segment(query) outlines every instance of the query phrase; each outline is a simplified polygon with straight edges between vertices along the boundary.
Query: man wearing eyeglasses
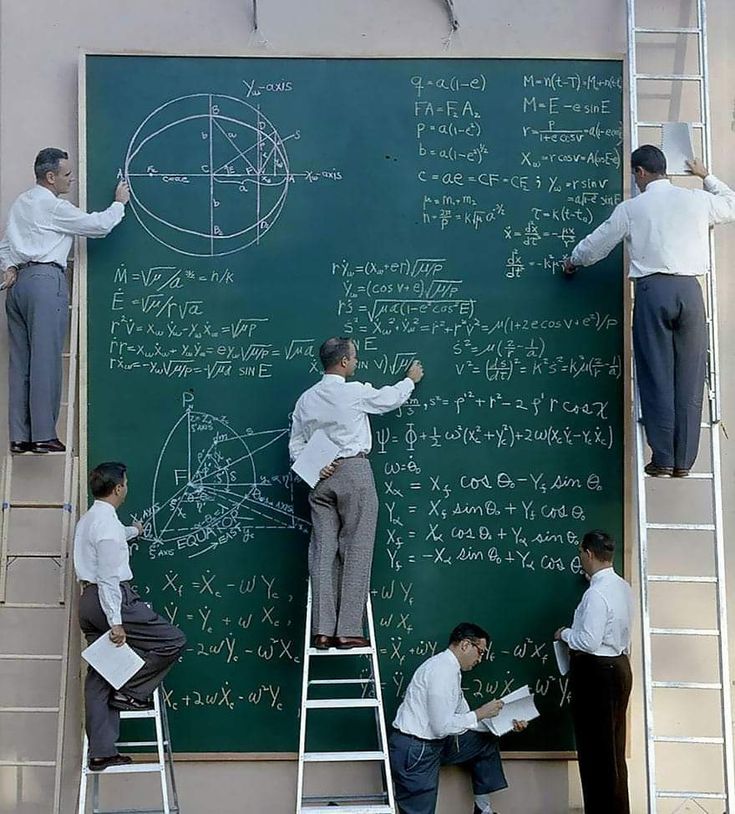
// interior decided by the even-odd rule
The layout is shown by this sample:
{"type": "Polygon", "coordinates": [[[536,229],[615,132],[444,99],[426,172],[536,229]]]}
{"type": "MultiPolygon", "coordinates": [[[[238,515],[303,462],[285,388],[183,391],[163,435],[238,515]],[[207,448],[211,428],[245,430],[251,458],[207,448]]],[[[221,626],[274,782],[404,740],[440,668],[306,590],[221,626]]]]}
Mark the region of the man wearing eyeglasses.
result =
{"type": "MultiPolygon", "coordinates": [[[[502,767],[498,738],[488,731],[480,732],[473,729],[482,720],[496,716],[503,707],[502,700],[491,700],[472,712],[463,694],[461,684],[462,672],[471,671],[487,653],[489,634],[473,623],[461,623],[451,632],[448,648],[424,662],[416,671],[408,687],[393,724],[394,730],[389,739],[389,750],[399,814],[434,814],[436,806],[440,765],[467,765],[471,773],[475,805],[473,814],[494,814],[489,794],[508,786],[502,767]]],[[[526,721],[518,721],[513,723],[516,732],[525,729],[526,721]]]]}

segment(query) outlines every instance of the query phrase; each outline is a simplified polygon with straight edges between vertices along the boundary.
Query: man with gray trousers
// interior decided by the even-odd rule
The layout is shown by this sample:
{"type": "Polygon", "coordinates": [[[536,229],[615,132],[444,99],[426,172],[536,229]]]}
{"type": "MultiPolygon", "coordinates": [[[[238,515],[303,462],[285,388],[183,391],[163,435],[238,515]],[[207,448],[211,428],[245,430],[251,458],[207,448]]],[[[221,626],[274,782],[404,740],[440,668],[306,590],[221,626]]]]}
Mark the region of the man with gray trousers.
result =
{"type": "Polygon", "coordinates": [[[10,449],[12,453],[33,453],[63,452],[66,446],[57,438],[56,423],[60,406],[62,375],[62,352],[67,330],[69,297],[65,271],[74,236],[104,237],[122,220],[130,192],[124,180],[117,185],[113,202],[105,211],[88,214],[60,197],[69,191],[73,178],[68,153],[56,148],[45,148],[38,153],[34,165],[36,185],[20,195],[11,206],[4,238],[0,243],[0,269],[4,271],[4,286],[8,291],[6,307],[9,336],[9,427],[10,449]]]}
{"type": "Polygon", "coordinates": [[[633,328],[634,354],[644,427],[653,458],[644,468],[647,475],[657,477],[687,477],[698,453],[707,350],[707,328],[701,288],[697,277],[707,273],[709,228],[715,224],[735,221],[735,192],[708,171],[700,160],[687,161],[691,173],[704,181],[704,191],[673,186],[666,176],[666,158],[659,148],[646,144],[632,152],[631,165],[640,194],[619,204],[606,221],[577,245],[563,265],[567,275],[573,274],[578,266],[589,266],[604,258],[623,239],[630,259],[629,277],[635,281],[633,328]]]}
{"type": "Polygon", "coordinates": [[[133,576],[130,568],[128,543],[144,532],[140,522],[126,528],[118,519],[117,510],[126,499],[128,488],[126,465],[118,462],[105,462],[90,471],[89,486],[96,501],[77,523],[74,542],[74,567],[83,591],[78,605],[80,626],[89,644],[106,634],[117,647],[126,643],[144,659],[144,666],[117,692],[100,674],[90,667],[85,680],[85,723],[89,744],[89,769],[101,771],[112,766],[130,763],[131,759],[118,753],[116,745],[119,735],[119,710],[146,710],[152,706],[151,695],[177,660],[186,645],[186,638],[182,632],[160,616],[138,596],[131,584],[133,576]]]}
{"type": "Polygon", "coordinates": [[[368,384],[345,381],[355,373],[358,363],[355,344],[350,338],[336,337],[325,341],[318,351],[324,371],[322,379],[302,394],[294,409],[289,447],[292,461],[298,457],[316,430],[322,430],[339,449],[336,460],[321,470],[321,479],[309,494],[313,529],[309,552],[309,567],[313,596],[312,634],[314,646],[320,649],[365,647],[370,643],[364,638],[363,619],[369,587],[378,511],[378,499],[368,455],[372,445],[369,415],[390,412],[405,403],[423,376],[422,364],[414,360],[401,382],[377,389],[368,384]]]}

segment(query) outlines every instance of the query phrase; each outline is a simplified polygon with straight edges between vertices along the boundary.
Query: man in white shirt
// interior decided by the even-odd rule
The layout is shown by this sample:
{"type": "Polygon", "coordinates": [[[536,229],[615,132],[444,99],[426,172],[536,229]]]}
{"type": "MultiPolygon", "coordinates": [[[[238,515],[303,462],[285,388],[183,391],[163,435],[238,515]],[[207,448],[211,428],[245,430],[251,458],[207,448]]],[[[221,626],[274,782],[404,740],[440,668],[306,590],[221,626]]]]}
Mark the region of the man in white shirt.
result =
{"type": "Polygon", "coordinates": [[[707,274],[709,257],[708,242],[710,225],[735,221],[735,192],[711,174],[699,160],[687,162],[692,174],[704,180],[704,191],[673,186],[666,176],[666,158],[656,146],[645,145],[632,152],[631,163],[638,189],[643,193],[618,205],[609,218],[575,247],[565,265],[565,272],[572,275],[578,266],[589,266],[604,258],[621,240],[625,240],[630,260],[629,277],[636,282],[633,323],[634,353],[644,426],[653,457],[645,469],[647,475],[658,477],[686,477],[698,453],[706,363],[707,335],[704,306],[697,276],[707,274]]]}
{"type": "Polygon", "coordinates": [[[113,202],[105,211],[87,214],[59,196],[68,193],[72,180],[72,171],[67,152],[54,148],[45,148],[39,152],[34,165],[36,185],[19,196],[11,206],[4,238],[0,243],[0,269],[4,270],[4,284],[9,290],[6,301],[9,341],[9,432],[11,452],[61,452],[66,448],[57,438],[56,426],[61,398],[62,368],[61,359],[67,327],[69,297],[65,271],[74,236],[105,237],[124,217],[124,205],[129,201],[129,190],[125,181],[118,184],[113,202]]]}
{"type": "Polygon", "coordinates": [[[632,614],[632,592],[629,584],[615,573],[612,563],[615,549],[614,540],[603,531],[589,531],[584,537],[579,549],[579,555],[582,567],[590,579],[590,584],[575,612],[572,626],[557,629],[555,639],[565,641],[570,649],[570,675],[571,705],[585,810],[591,814],[626,814],[630,813],[625,753],[626,743],[626,712],[632,684],[632,676],[628,657],[632,614]]]}
{"type": "MultiPolygon", "coordinates": [[[[500,755],[498,738],[488,730],[479,731],[475,729],[480,721],[496,716],[503,707],[502,700],[492,700],[471,711],[462,691],[462,672],[473,670],[487,652],[489,637],[487,632],[473,623],[460,623],[451,633],[447,649],[424,662],[415,672],[393,722],[394,730],[389,739],[389,752],[399,814],[434,814],[436,806],[440,765],[467,765],[471,773],[475,805],[473,814],[493,814],[490,793],[507,787],[500,755]]],[[[513,726],[517,732],[526,728],[526,721],[516,721],[513,726]]]]}
{"type": "Polygon", "coordinates": [[[108,462],[99,465],[89,473],[89,487],[96,501],[77,523],[74,542],[74,567],[83,589],[78,608],[80,625],[89,645],[105,634],[118,646],[128,643],[146,663],[119,691],[115,691],[96,670],[88,668],[85,684],[85,724],[89,742],[89,768],[96,771],[131,762],[130,758],[119,754],[116,745],[119,735],[119,711],[149,709],[151,704],[151,695],[176,661],[186,645],[184,634],[153,611],[131,587],[132,573],[130,568],[128,543],[144,532],[140,522],[125,528],[117,517],[117,510],[125,500],[128,489],[126,465],[115,462],[108,462]]]}
{"type": "Polygon", "coordinates": [[[312,632],[315,648],[324,649],[334,646],[345,649],[368,646],[363,634],[363,618],[369,586],[378,510],[378,499],[368,456],[372,446],[369,415],[390,412],[405,403],[423,376],[423,368],[417,360],[412,363],[404,379],[394,385],[376,389],[368,384],[346,381],[357,369],[356,345],[350,338],[331,338],[324,342],[319,351],[324,373],[323,378],[299,397],[294,410],[289,447],[291,459],[296,459],[316,430],[321,429],[339,449],[337,459],[321,471],[322,478],[309,494],[313,529],[309,551],[309,568],[313,598],[312,632]]]}

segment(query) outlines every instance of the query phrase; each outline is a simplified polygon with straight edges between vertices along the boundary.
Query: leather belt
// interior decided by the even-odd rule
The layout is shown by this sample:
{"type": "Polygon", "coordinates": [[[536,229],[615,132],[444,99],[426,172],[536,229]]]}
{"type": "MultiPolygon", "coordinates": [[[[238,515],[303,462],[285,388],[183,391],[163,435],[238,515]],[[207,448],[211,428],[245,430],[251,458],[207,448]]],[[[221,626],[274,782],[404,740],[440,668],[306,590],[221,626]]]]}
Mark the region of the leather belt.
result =
{"type": "Polygon", "coordinates": [[[367,459],[369,454],[366,452],[360,452],[351,456],[345,456],[334,459],[339,461],[343,460],[348,460],[356,458],[360,458],[367,459]]]}
{"type": "Polygon", "coordinates": [[[60,264],[56,262],[52,261],[29,261],[31,262],[22,263],[14,267],[19,271],[20,271],[31,266],[42,265],[50,265],[55,267],[63,273],[67,270],[60,264]]]}

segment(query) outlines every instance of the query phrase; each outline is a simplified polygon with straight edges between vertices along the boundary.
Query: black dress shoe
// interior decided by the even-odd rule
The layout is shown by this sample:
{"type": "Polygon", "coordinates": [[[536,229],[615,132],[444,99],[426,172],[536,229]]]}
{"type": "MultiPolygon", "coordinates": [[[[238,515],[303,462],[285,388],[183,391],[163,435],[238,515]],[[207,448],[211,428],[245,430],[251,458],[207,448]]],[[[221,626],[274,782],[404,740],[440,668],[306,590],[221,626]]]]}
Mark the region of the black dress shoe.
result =
{"type": "Polygon", "coordinates": [[[673,472],[673,477],[678,478],[688,477],[690,471],[689,469],[674,467],[673,472]]]}
{"type": "Polygon", "coordinates": [[[673,474],[673,467],[663,466],[659,466],[652,461],[644,467],[645,474],[651,477],[671,477],[673,474]]]}
{"type": "Polygon", "coordinates": [[[153,702],[152,698],[142,701],[120,692],[115,692],[108,703],[109,706],[115,709],[123,711],[145,711],[153,709],[153,702]]]}
{"type": "Polygon", "coordinates": [[[13,454],[22,454],[31,451],[33,447],[33,443],[29,441],[10,441],[10,452],[13,454]]]}
{"type": "Polygon", "coordinates": [[[90,758],[88,762],[89,771],[103,771],[111,766],[124,765],[128,765],[132,763],[132,757],[120,754],[116,754],[108,757],[96,758],[90,758]]]}
{"type": "Polygon", "coordinates": [[[66,451],[65,445],[58,439],[50,439],[43,441],[37,441],[32,443],[31,451],[35,453],[62,452],[66,451]]]}
{"type": "Polygon", "coordinates": [[[338,637],[335,638],[335,644],[338,649],[343,649],[362,648],[369,647],[370,643],[368,639],[363,637],[338,637]]]}
{"type": "Polygon", "coordinates": [[[335,646],[334,638],[323,634],[318,634],[313,637],[313,648],[321,650],[325,650],[335,646]]]}

